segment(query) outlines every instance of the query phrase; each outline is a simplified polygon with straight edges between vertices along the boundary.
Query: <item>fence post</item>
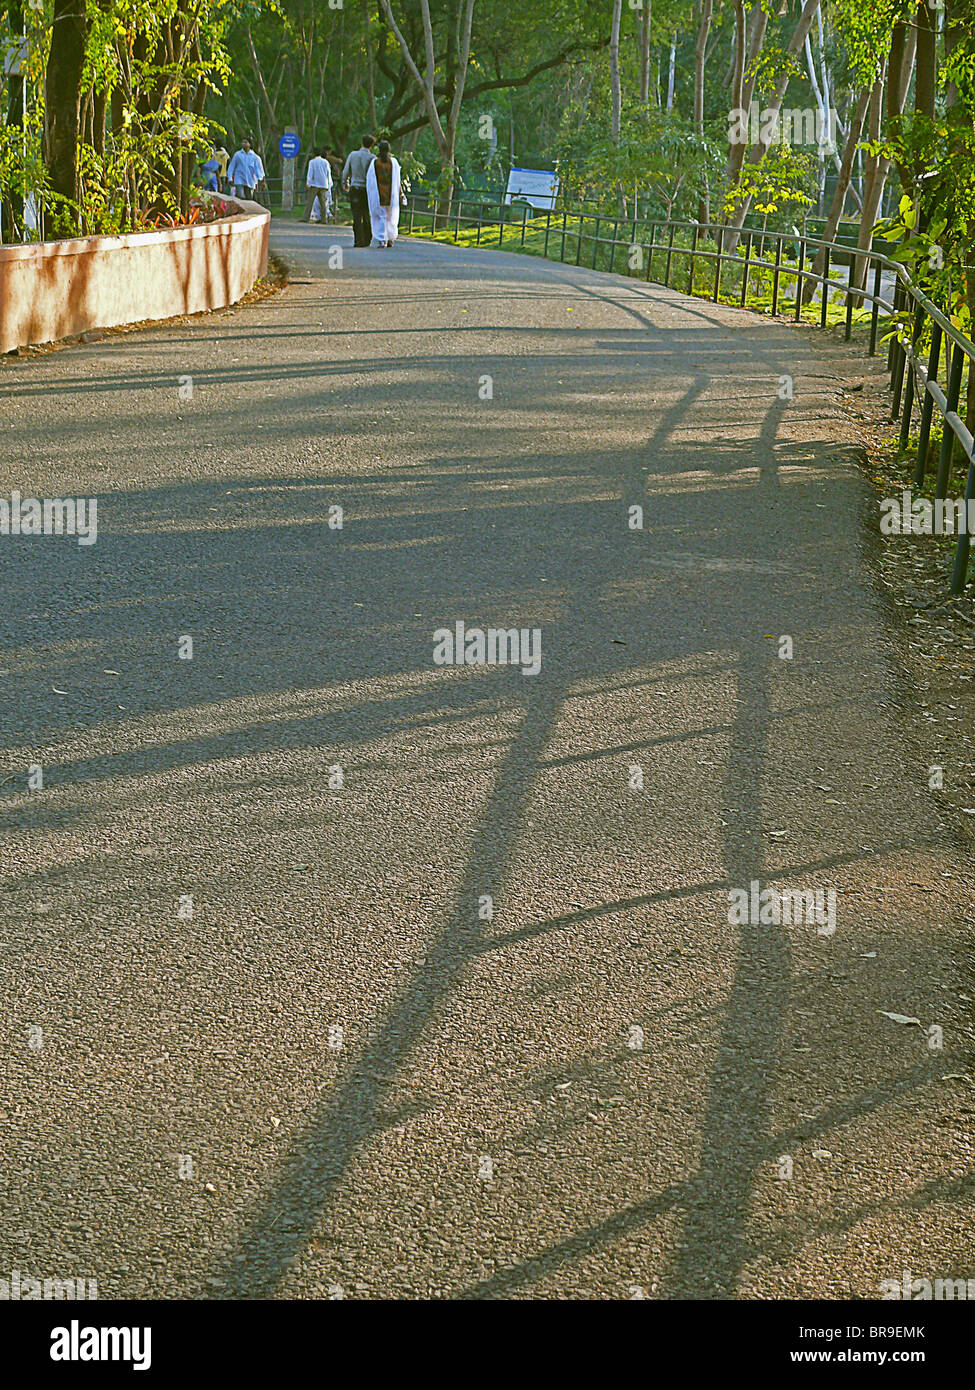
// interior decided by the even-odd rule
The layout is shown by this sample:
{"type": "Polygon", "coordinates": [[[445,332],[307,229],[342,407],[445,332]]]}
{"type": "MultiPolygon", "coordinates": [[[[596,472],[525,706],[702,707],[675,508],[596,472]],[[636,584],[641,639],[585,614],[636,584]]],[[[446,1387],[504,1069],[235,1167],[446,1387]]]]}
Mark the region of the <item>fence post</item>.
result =
{"type": "Polygon", "coordinates": [[[873,294],[873,301],[871,317],[870,342],[868,356],[875,356],[879,309],[879,300],[881,283],[882,268],[879,261],[875,268],[873,294]]]}
{"type": "Polygon", "coordinates": [[[719,298],[724,236],[724,227],[718,228],[718,238],[716,242],[717,250],[717,256],[715,266],[715,279],[713,295],[713,300],[716,304],[719,298]]]}
{"type": "Polygon", "coordinates": [[[577,254],[575,263],[578,267],[581,263],[582,239],[584,221],[584,213],[580,210],[578,216],[577,241],[577,254]]]}
{"type": "Polygon", "coordinates": [[[594,241],[592,261],[592,269],[596,269],[601,218],[597,215],[595,221],[594,241]]]}
{"type": "Polygon", "coordinates": [[[805,239],[801,238],[799,245],[799,261],[796,279],[795,323],[801,322],[801,312],[804,283],[802,273],[804,269],[805,255],[805,239]]]}
{"type": "Polygon", "coordinates": [[[567,227],[567,210],[564,209],[561,236],[560,263],[564,263],[565,253],[565,247],[567,227]]]}
{"type": "MultiPolygon", "coordinates": [[[[975,465],[970,460],[965,492],[966,529],[960,534],[957,544],[951,582],[951,593],[959,594],[964,590],[967,575],[970,547],[970,537],[967,527],[968,506],[975,493],[975,465]]],[[[969,371],[973,369],[970,363],[969,371]]]]}
{"type": "Polygon", "coordinates": [[[696,251],[699,231],[699,224],[695,223],[692,232],[692,242],[689,260],[689,269],[687,295],[693,294],[693,282],[695,255],[696,251]]]}
{"type": "Polygon", "coordinates": [[[908,367],[905,389],[898,447],[898,458],[907,451],[913,404],[915,370],[913,360],[908,367]]]}
{"type": "Polygon", "coordinates": [[[523,217],[521,235],[521,246],[524,247],[526,235],[528,215],[528,204],[526,203],[523,208],[523,217]]]}
{"type": "MultiPolygon", "coordinates": [[[[925,388],[921,410],[919,439],[914,480],[915,486],[919,488],[923,485],[926,471],[932,414],[934,402],[931,393],[925,388]]],[[[936,379],[939,363],[942,338],[942,330],[939,324],[932,322],[932,335],[927,367],[927,380],[936,379]]]]}
{"type": "Polygon", "coordinates": [[[912,358],[909,364],[904,394],[904,402],[898,448],[898,457],[906,452],[909,440],[910,424],[913,406],[914,386],[916,375],[913,354],[923,323],[923,311],[919,305],[915,312],[911,342],[912,352],[912,358]]]}
{"type": "MultiPolygon", "coordinates": [[[[943,431],[935,495],[938,500],[946,497],[951,468],[951,458],[955,437],[946,419],[943,431]]],[[[960,345],[955,345],[951,360],[951,367],[947,395],[947,413],[957,412],[965,353],[960,345]]]]}
{"type": "Polygon", "coordinates": [[[656,225],[651,223],[650,226],[650,245],[648,249],[648,261],[646,279],[648,283],[652,278],[653,253],[655,248],[655,239],[656,225]]]}
{"type": "Polygon", "coordinates": [[[777,315],[779,282],[782,248],[782,239],[780,234],[776,242],[776,250],[775,265],[773,275],[773,289],[771,309],[771,313],[773,317],[777,315]]]}
{"type": "Polygon", "coordinates": [[[547,209],[547,218],[546,231],[544,245],[544,257],[548,259],[550,233],[551,227],[551,209],[547,209]]]}
{"type": "Polygon", "coordinates": [[[830,249],[827,245],[825,249],[820,320],[820,327],[825,329],[827,321],[828,297],[830,269],[830,249]]]}
{"type": "MultiPolygon", "coordinates": [[[[898,278],[895,283],[891,314],[887,322],[892,325],[900,306],[901,286],[898,278]]],[[[895,333],[891,338],[888,346],[887,373],[892,375],[894,370],[896,349],[898,345],[895,333]]]]}
{"type": "Polygon", "coordinates": [[[668,289],[670,285],[671,262],[675,230],[671,222],[665,272],[665,285],[668,289]]]}
{"type": "Polygon", "coordinates": [[[743,272],[741,298],[741,307],[745,306],[747,298],[748,281],[750,268],[752,241],[753,234],[749,231],[746,236],[746,245],[743,272]]]}
{"type": "Polygon", "coordinates": [[[891,412],[891,419],[896,421],[900,412],[902,387],[904,379],[904,372],[907,360],[906,353],[900,342],[898,333],[898,350],[895,356],[891,386],[894,396],[891,412]]]}

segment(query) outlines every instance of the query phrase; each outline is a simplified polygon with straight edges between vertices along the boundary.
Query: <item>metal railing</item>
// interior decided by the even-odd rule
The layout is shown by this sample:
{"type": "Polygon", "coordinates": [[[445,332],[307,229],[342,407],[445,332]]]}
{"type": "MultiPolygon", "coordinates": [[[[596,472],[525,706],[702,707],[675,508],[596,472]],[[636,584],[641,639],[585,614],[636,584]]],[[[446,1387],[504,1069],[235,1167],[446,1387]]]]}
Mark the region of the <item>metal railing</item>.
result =
{"type": "Polygon", "coordinates": [[[771,314],[779,314],[783,281],[795,281],[794,319],[800,322],[804,304],[812,304],[816,285],[821,287],[819,324],[826,327],[829,301],[845,300],[845,340],[850,341],[855,307],[870,304],[869,356],[875,356],[881,322],[888,341],[887,365],[893,396],[891,419],[900,421],[899,456],[907,453],[915,405],[920,415],[914,486],[921,489],[925,481],[934,407],[943,425],[934,501],[946,502],[956,447],[969,463],[964,497],[965,525],[959,527],[951,580],[951,593],[960,594],[966,585],[970,547],[967,518],[975,490],[975,440],[958,411],[963,375],[975,364],[975,346],[912,281],[904,265],[876,249],[861,250],[806,234],[804,228],[781,233],[760,228],[620,216],[611,212],[566,207],[538,210],[521,204],[517,217],[505,194],[491,199],[455,197],[448,212],[418,205],[425,195],[414,193],[407,197],[408,231],[415,230],[417,217],[432,219],[435,230],[458,239],[462,225],[476,228],[474,245],[525,246],[528,234],[544,234],[541,255],[563,262],[582,266],[583,245],[592,244],[591,268],[597,268],[599,247],[608,247],[608,270],[615,271],[618,251],[624,249],[624,273],[634,274],[628,258],[638,248],[643,278],[672,288],[681,256],[686,258],[686,283],[676,287],[693,294],[695,264],[713,261],[716,273],[707,297],[719,303],[723,268],[731,264],[741,276],[739,305],[746,306],[750,275],[758,270],[771,272],[771,314]],[[655,256],[665,261],[662,280],[653,275],[655,256]],[[849,275],[841,280],[830,273],[846,262],[849,275]],[[689,234],[690,246],[677,244],[678,233],[689,234]],[[892,289],[888,299],[881,293],[885,277],[892,289]],[[813,269],[813,261],[822,252],[822,272],[813,269]],[[795,253],[794,262],[783,258],[787,246],[795,253]],[[927,360],[922,362],[922,345],[928,344],[927,360]],[[765,258],[766,246],[773,248],[773,259],[765,258]],[[477,214],[464,216],[464,203],[477,214]],[[611,224],[612,236],[599,235],[611,224]],[[943,366],[947,380],[938,381],[943,366]],[[803,288],[813,285],[811,297],[803,288]]]}

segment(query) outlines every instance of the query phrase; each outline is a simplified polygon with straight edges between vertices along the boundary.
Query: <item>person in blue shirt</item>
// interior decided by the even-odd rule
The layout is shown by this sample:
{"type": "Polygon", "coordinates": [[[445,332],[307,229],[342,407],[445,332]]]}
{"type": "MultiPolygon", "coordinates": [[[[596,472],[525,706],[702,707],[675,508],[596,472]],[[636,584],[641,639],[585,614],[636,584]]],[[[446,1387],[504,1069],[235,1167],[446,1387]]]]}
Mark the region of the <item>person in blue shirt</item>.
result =
{"type": "Polygon", "coordinates": [[[210,158],[200,165],[206,181],[204,186],[211,192],[219,192],[219,181],[220,161],[217,157],[215,150],[211,149],[210,158]]]}
{"type": "Polygon", "coordinates": [[[250,141],[246,138],[241,141],[241,147],[234,155],[228,167],[227,176],[235,195],[242,198],[254,199],[257,187],[265,182],[265,171],[259,155],[252,148],[250,141]]]}

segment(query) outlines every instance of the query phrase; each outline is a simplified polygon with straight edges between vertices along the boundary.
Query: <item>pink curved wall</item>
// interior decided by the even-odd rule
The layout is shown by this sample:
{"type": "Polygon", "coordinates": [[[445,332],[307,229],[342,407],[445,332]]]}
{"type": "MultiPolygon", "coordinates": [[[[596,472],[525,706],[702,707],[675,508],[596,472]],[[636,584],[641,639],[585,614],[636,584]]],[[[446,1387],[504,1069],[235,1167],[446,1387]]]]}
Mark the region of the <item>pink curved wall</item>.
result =
{"type": "Polygon", "coordinates": [[[0,247],[0,354],[28,344],[57,340],[99,328],[199,312],[229,305],[240,299],[267,268],[270,213],[259,204],[235,201],[240,212],[214,223],[162,231],[0,247]]]}

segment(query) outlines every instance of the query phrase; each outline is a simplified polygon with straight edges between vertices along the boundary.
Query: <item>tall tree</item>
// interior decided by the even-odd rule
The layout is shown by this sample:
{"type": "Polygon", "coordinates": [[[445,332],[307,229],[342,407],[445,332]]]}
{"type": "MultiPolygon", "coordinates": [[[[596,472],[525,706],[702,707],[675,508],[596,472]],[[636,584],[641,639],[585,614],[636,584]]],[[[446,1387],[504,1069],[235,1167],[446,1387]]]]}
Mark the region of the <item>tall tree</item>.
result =
{"type": "MultiPolygon", "coordinates": [[[[19,130],[23,122],[24,80],[21,64],[17,64],[16,70],[9,74],[7,125],[11,131],[19,130]]],[[[23,219],[23,197],[18,189],[11,189],[6,192],[6,199],[10,224],[14,229],[23,219]]],[[[10,0],[8,11],[8,20],[10,29],[15,38],[24,31],[24,13],[22,0],[10,0]]]]}
{"type": "MultiPolygon", "coordinates": [[[[772,141],[770,116],[774,115],[777,119],[794,67],[796,59],[803,47],[821,0],[804,0],[803,7],[786,51],[782,72],[778,78],[760,127],[758,140],[748,153],[748,163],[758,166],[764,158],[772,141]]],[[[733,227],[740,232],[751,203],[751,195],[741,198],[730,220],[733,227]]]]}
{"type": "MultiPolygon", "coordinates": [[[[892,30],[890,54],[887,64],[886,96],[886,124],[889,131],[903,112],[908,92],[914,60],[918,30],[899,21],[892,30]]],[[[870,157],[858,232],[858,250],[865,251],[870,248],[892,159],[884,153],[870,157]]],[[[868,135],[871,142],[879,141],[882,127],[881,104],[884,91],[884,80],[882,75],[877,78],[871,100],[868,135]]],[[[857,288],[864,289],[868,267],[866,256],[859,256],[856,261],[852,281],[857,288]]]]}
{"type": "MultiPolygon", "coordinates": [[[[827,215],[822,237],[822,241],[830,241],[834,239],[842,217],[851,183],[853,167],[873,89],[873,83],[864,86],[851,113],[836,186],[827,215]]],[[[817,252],[812,268],[815,274],[822,274],[825,267],[825,248],[820,248],[817,252]]],[[[811,300],[817,289],[816,281],[808,280],[804,286],[803,297],[807,303],[811,300]]]]}
{"type": "MultiPolygon", "coordinates": [[[[85,0],[53,0],[52,34],[45,81],[45,150],[51,188],[58,195],[73,202],[77,196],[77,156],[79,137],[81,89],[87,29],[85,0]]],[[[65,221],[62,214],[56,221],[65,221]]]]}
{"type": "Polygon", "coordinates": [[[651,56],[651,0],[648,0],[639,25],[640,56],[641,62],[640,91],[640,102],[644,107],[650,104],[651,56]]]}
{"type": "MultiPolygon", "coordinates": [[[[704,106],[705,68],[707,53],[707,44],[713,12],[713,0],[699,0],[699,12],[695,51],[694,83],[693,92],[693,121],[696,134],[703,141],[704,129],[704,106]]],[[[708,190],[705,182],[705,188],[698,210],[698,219],[706,225],[710,223],[710,211],[708,190]]]]}
{"type": "Polygon", "coordinates": [[[611,125],[611,136],[614,143],[619,144],[621,131],[621,111],[622,101],[619,56],[622,0],[613,0],[613,7],[609,50],[612,102],[611,125]]]}
{"type": "MultiPolygon", "coordinates": [[[[747,50],[743,45],[741,61],[743,75],[737,107],[746,111],[750,106],[754,90],[759,60],[762,52],[768,25],[769,15],[761,0],[755,0],[749,17],[747,50]]],[[[742,140],[729,144],[726,181],[729,188],[734,186],[741,173],[748,147],[746,141],[742,140]]]]}
{"type": "Polygon", "coordinates": [[[425,65],[422,73],[392,10],[391,0],[380,0],[385,18],[398,42],[405,62],[422,95],[427,118],[443,164],[443,201],[448,211],[452,200],[455,177],[456,140],[471,50],[471,37],[475,0],[452,0],[452,13],[448,12],[447,57],[446,83],[449,96],[449,108],[443,121],[438,107],[436,90],[437,66],[434,33],[429,0],[419,0],[424,35],[425,65]]]}

